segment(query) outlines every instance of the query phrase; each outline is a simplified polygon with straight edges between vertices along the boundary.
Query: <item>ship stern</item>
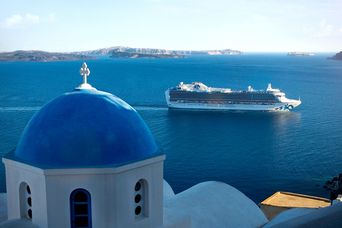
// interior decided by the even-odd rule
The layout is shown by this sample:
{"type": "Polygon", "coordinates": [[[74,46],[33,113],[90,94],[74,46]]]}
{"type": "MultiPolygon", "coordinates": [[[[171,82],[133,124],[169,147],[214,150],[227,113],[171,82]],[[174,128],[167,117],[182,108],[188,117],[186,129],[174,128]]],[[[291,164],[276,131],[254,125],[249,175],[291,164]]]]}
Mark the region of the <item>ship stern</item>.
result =
{"type": "Polygon", "coordinates": [[[165,96],[166,102],[168,107],[170,107],[170,89],[167,89],[165,92],[165,96]]]}
{"type": "Polygon", "coordinates": [[[301,106],[301,100],[300,99],[298,100],[293,99],[289,99],[288,103],[287,101],[289,109],[292,109],[298,107],[300,104],[301,106]]]}

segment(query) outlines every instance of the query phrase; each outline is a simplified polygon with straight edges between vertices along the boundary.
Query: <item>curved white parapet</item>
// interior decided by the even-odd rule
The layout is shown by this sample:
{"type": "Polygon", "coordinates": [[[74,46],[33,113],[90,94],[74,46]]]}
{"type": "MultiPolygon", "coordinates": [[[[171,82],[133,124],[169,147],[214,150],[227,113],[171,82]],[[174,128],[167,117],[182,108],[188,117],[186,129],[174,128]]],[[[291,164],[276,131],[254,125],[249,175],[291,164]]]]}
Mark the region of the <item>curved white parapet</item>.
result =
{"type": "Polygon", "coordinates": [[[175,196],[175,194],[173,190],[169,184],[164,179],[163,184],[163,195],[164,201],[168,200],[173,197],[175,196]]]}
{"type": "Polygon", "coordinates": [[[312,212],[319,209],[313,208],[294,208],[282,212],[267,223],[264,228],[272,227],[287,221],[294,219],[312,212]]]}
{"type": "Polygon", "coordinates": [[[267,219],[259,207],[251,200],[241,192],[231,186],[221,182],[210,181],[198,184],[185,191],[175,195],[164,202],[164,221],[170,224],[174,221],[179,221],[183,218],[191,220],[191,227],[201,228],[220,227],[260,227],[268,222],[267,219]]]}
{"type": "Polygon", "coordinates": [[[341,218],[342,210],[342,202],[334,205],[322,208],[309,210],[308,209],[300,208],[293,209],[283,212],[273,219],[263,227],[271,228],[271,227],[275,228],[288,227],[342,227],[342,222],[341,218]]]}

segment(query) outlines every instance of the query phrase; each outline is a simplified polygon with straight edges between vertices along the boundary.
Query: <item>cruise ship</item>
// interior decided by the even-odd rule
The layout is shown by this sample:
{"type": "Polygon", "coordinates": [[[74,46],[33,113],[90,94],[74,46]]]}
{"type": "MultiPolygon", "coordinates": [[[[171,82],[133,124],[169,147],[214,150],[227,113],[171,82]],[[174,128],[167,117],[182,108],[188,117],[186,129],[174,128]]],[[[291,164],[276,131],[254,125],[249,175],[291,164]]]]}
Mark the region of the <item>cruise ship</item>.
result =
{"type": "Polygon", "coordinates": [[[315,54],[316,53],[308,52],[288,52],[287,55],[290,56],[314,56],[315,54]]]}
{"type": "Polygon", "coordinates": [[[285,93],[278,89],[272,88],[271,84],[268,84],[267,90],[255,90],[249,85],[247,90],[232,90],[228,88],[217,88],[209,87],[200,82],[195,82],[188,84],[181,82],[178,86],[167,89],[165,92],[166,101],[169,108],[174,109],[217,110],[230,110],[263,111],[289,111],[301,104],[301,100],[289,99],[285,97],[285,93]]]}

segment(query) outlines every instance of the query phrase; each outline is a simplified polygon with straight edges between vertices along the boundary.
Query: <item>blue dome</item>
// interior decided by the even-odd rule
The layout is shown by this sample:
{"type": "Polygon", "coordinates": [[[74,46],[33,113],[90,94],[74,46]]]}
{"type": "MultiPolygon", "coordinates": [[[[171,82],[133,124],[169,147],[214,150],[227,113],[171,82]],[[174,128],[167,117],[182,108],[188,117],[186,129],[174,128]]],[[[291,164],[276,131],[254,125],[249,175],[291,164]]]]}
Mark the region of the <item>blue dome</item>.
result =
{"type": "Polygon", "coordinates": [[[144,159],[158,155],[158,149],[150,131],[138,113],[128,104],[114,95],[92,89],[94,90],[77,90],[63,95],[53,100],[44,106],[30,121],[26,127],[22,135],[18,145],[13,155],[13,159],[44,168],[67,168],[109,166],[117,166],[144,159]]]}

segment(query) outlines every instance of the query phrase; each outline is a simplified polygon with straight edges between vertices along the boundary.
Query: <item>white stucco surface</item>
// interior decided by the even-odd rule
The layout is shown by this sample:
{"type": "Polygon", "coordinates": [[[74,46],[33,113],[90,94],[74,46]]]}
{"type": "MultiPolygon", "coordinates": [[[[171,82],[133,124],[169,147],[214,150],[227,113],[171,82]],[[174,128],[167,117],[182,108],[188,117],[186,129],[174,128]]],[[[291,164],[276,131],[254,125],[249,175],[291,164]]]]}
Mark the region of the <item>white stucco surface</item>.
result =
{"type": "Polygon", "coordinates": [[[268,220],[260,209],[255,203],[242,193],[233,187],[221,182],[206,182],[193,186],[193,187],[170,198],[164,202],[164,220],[168,223],[172,223],[171,220],[175,221],[189,217],[191,218],[191,227],[201,228],[214,227],[259,227],[268,222],[268,220]]]}
{"type": "Polygon", "coordinates": [[[265,227],[271,227],[280,223],[302,216],[317,210],[318,209],[302,208],[292,208],[294,209],[287,210],[281,213],[274,218],[268,223],[263,227],[267,228],[265,227]]]}
{"type": "Polygon", "coordinates": [[[70,227],[70,194],[76,189],[82,188],[89,192],[91,199],[91,215],[93,227],[160,227],[163,222],[163,163],[165,156],[161,155],[140,161],[117,167],[101,168],[57,169],[42,169],[8,159],[3,159],[6,170],[7,203],[0,207],[2,211],[5,206],[8,220],[20,219],[26,217],[27,209],[22,207],[21,202],[26,204],[27,200],[21,196],[20,189],[21,183],[26,183],[30,188],[32,202],[32,222],[40,227],[59,228],[66,227],[70,227]],[[134,200],[135,194],[135,185],[140,180],[146,181],[146,190],[142,200],[147,202],[142,207],[141,219],[138,219],[135,213],[136,204],[134,200]]]}
{"type": "Polygon", "coordinates": [[[7,220],[7,194],[5,193],[0,193],[0,224],[3,221],[7,220]]]}
{"type": "Polygon", "coordinates": [[[168,182],[164,180],[163,183],[163,196],[164,202],[175,196],[175,194],[172,188],[168,183],[168,182]]]}
{"type": "Polygon", "coordinates": [[[31,221],[23,219],[13,219],[2,223],[0,223],[0,227],[3,228],[37,228],[39,227],[31,222],[31,221]]]}

